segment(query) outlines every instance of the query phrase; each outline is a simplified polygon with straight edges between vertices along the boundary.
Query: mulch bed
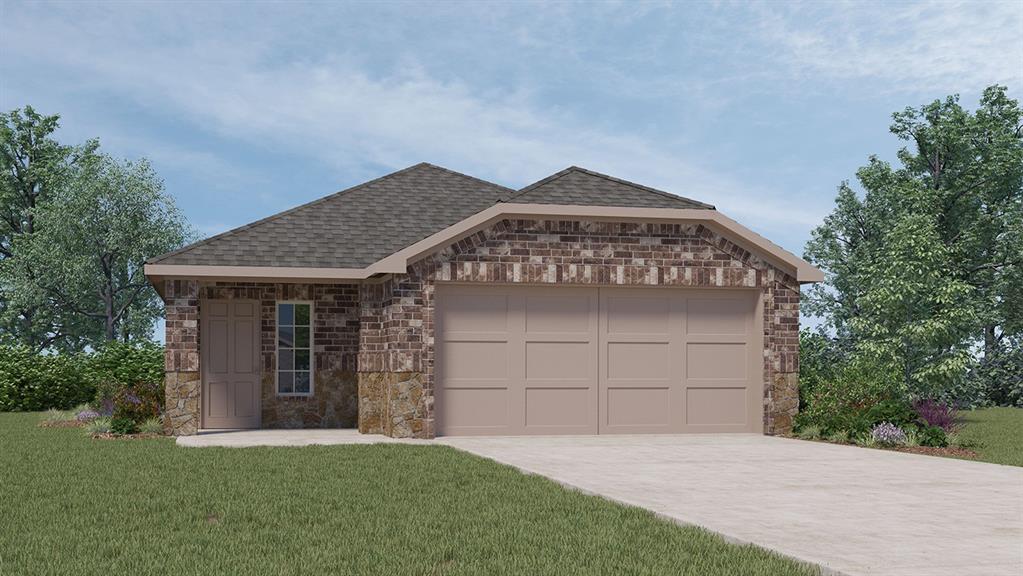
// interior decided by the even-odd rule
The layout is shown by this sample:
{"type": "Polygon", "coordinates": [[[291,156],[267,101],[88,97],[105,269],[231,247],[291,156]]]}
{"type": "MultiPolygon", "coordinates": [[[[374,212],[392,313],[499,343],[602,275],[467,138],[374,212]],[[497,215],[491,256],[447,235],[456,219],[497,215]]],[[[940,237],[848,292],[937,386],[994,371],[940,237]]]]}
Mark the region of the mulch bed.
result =
{"type": "Polygon", "coordinates": [[[972,459],[978,457],[977,453],[969,449],[952,447],[932,447],[919,446],[915,447],[893,447],[885,449],[918,454],[947,457],[962,458],[972,459]]]}
{"type": "Polygon", "coordinates": [[[43,421],[39,423],[38,427],[51,428],[82,428],[87,422],[72,420],[60,420],[58,421],[43,421]]]}
{"type": "Polygon", "coordinates": [[[825,439],[807,440],[794,435],[785,435],[785,437],[799,440],[873,449],[894,451],[932,456],[973,459],[978,457],[977,453],[969,449],[953,447],[939,447],[917,446],[913,447],[903,446],[883,446],[879,445],[869,446],[862,446],[852,443],[847,443],[831,442],[825,439]]]}
{"type": "Polygon", "coordinates": [[[121,435],[110,433],[102,433],[98,434],[92,434],[91,438],[105,440],[143,440],[147,439],[160,438],[166,436],[163,434],[145,433],[121,435]]]}

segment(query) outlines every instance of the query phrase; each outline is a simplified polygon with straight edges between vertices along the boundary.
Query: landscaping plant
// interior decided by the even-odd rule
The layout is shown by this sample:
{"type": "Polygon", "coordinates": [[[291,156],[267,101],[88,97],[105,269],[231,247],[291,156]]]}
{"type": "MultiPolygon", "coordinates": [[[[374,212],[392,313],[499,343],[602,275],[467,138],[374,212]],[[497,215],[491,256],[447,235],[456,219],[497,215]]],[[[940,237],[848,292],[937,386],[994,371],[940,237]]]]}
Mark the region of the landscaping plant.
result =
{"type": "Polygon", "coordinates": [[[904,445],[907,439],[905,432],[899,427],[889,422],[883,422],[874,426],[871,432],[872,437],[877,444],[888,446],[904,445]]]}
{"type": "Polygon", "coordinates": [[[957,425],[957,410],[948,404],[933,400],[919,400],[913,404],[913,408],[921,421],[927,426],[935,426],[942,429],[947,433],[953,432],[957,425]]]}
{"type": "Polygon", "coordinates": [[[160,418],[154,417],[147,420],[140,424],[138,428],[139,432],[143,434],[163,434],[163,425],[160,418]]]}

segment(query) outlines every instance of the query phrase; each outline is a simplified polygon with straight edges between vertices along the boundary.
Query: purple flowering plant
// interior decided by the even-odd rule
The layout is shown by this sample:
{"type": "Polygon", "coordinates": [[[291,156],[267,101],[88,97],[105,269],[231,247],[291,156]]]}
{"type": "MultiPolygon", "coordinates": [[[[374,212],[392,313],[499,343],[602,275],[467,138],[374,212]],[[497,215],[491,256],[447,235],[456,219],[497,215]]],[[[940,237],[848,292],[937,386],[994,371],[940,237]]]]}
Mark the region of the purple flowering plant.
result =
{"type": "Polygon", "coordinates": [[[897,426],[889,422],[882,422],[873,427],[871,434],[875,442],[885,445],[896,445],[905,444],[907,439],[905,432],[897,426]]]}
{"type": "Polygon", "coordinates": [[[955,431],[958,425],[957,412],[953,406],[934,400],[919,400],[913,403],[914,410],[922,421],[928,426],[938,427],[944,430],[946,433],[955,431]]]}

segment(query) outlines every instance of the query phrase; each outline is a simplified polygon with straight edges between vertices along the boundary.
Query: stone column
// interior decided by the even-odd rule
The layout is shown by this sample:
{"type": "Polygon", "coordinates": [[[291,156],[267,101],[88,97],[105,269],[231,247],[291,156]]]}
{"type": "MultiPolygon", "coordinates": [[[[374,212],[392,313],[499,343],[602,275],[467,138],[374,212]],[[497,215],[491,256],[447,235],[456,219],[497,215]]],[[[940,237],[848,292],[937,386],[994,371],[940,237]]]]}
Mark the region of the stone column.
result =
{"type": "Polygon", "coordinates": [[[164,428],[173,435],[189,435],[197,433],[200,421],[200,398],[201,378],[199,370],[199,286],[197,281],[183,280],[167,280],[165,286],[166,326],[165,370],[165,387],[166,399],[164,417],[164,428]]]}

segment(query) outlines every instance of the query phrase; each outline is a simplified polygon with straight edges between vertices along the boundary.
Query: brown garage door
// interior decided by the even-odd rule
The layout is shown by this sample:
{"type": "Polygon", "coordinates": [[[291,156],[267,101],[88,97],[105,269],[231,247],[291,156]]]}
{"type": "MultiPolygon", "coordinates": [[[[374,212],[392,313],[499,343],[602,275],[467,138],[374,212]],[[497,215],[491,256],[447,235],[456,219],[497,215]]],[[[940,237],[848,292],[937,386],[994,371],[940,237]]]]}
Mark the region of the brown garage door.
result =
{"type": "Polygon", "coordinates": [[[438,288],[436,330],[439,433],[449,435],[582,434],[609,433],[762,432],[762,338],[756,321],[757,299],[754,291],[624,288],[512,287],[445,285],[438,288]]]}
{"type": "Polygon", "coordinates": [[[204,300],[200,307],[202,322],[201,333],[202,405],[202,424],[204,428],[258,428],[260,424],[259,302],[248,300],[204,300]]]}

